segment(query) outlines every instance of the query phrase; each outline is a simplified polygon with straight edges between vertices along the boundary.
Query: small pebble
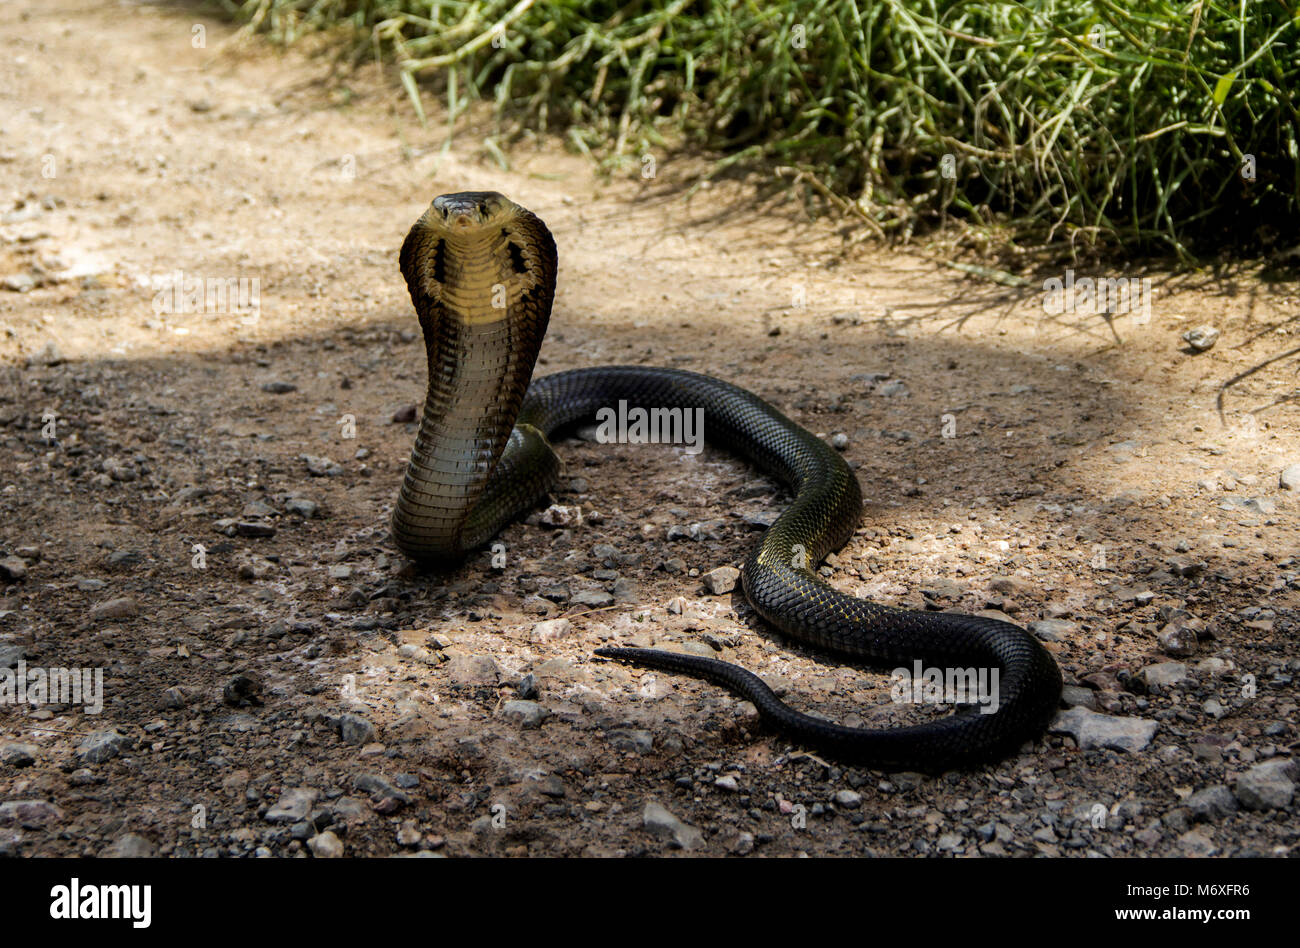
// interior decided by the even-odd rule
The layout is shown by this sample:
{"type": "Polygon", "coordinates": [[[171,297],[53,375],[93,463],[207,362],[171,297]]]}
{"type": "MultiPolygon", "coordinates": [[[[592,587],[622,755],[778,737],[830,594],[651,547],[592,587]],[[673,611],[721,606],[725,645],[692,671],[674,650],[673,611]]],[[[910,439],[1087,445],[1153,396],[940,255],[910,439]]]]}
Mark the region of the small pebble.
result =
{"type": "Polygon", "coordinates": [[[1182,339],[1193,349],[1198,352],[1208,351],[1216,344],[1220,337],[1220,331],[1216,328],[1207,324],[1189,330],[1182,334],[1182,339]]]}
{"type": "Polygon", "coordinates": [[[723,566],[714,569],[703,575],[703,580],[706,587],[713,595],[722,595],[733,591],[741,572],[733,566],[723,566]]]}
{"type": "Polygon", "coordinates": [[[342,842],[332,831],[328,830],[310,839],[306,842],[315,858],[341,858],[344,853],[344,847],[342,842]]]}
{"type": "Polygon", "coordinates": [[[832,801],[836,806],[848,809],[856,809],[861,806],[862,799],[861,794],[853,790],[843,789],[836,792],[832,797],[832,801]]]}

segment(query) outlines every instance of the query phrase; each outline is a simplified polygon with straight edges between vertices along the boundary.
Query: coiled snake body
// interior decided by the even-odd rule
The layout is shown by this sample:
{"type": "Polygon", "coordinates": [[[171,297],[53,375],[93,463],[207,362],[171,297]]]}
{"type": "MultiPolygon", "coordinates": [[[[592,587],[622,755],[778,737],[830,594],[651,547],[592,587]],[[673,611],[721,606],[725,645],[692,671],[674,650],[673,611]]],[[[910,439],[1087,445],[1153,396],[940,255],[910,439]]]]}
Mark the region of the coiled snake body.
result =
{"type": "Polygon", "coordinates": [[[495,192],[466,192],[439,196],[407,235],[399,259],[424,335],[430,371],[422,421],[391,523],[395,544],[412,559],[450,566],[490,540],[502,526],[539,501],[557,478],[561,466],[546,437],[560,427],[594,417],[597,411],[625,400],[629,407],[703,409],[706,439],[742,455],[792,488],[795,498],[744,563],[742,583],[746,598],[763,618],[793,639],[877,666],[998,669],[997,710],[991,714],[966,711],[899,729],[845,727],[789,708],[759,677],[732,664],[703,657],[641,648],[600,648],[595,655],[712,680],[753,703],[762,718],[792,738],[844,758],[888,768],[940,769],[996,759],[1041,733],[1058,705],[1062,684],[1058,666],[1038,641],[1018,627],[988,618],[895,609],[840,593],[813,573],[822,558],[849,540],[861,514],[861,491],[855,476],[837,452],[755,395],[723,381],[686,371],[628,366],[579,369],[529,381],[552,309],[557,261],[554,240],[539,218],[495,192]]]}

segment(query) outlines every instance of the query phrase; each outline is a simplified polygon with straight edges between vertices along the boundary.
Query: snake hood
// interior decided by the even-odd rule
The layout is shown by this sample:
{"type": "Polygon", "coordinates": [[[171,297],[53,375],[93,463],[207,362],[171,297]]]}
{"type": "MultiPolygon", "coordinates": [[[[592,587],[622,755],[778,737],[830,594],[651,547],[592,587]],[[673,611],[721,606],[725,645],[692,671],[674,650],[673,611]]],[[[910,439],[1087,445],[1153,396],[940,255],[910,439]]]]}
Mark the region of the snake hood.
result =
{"type": "Polygon", "coordinates": [[[528,458],[531,473],[558,473],[559,461],[539,437],[530,438],[526,452],[506,451],[548,325],[555,288],[557,258],[554,240],[540,218],[495,192],[463,192],[439,196],[412,227],[402,245],[399,261],[426,343],[428,383],[420,429],[392,521],[394,541],[413,559],[451,563],[491,537],[526,500],[511,489],[502,497],[490,487],[519,458],[528,458]]]}
{"type": "Polygon", "coordinates": [[[554,291],[557,259],[554,239],[538,217],[495,191],[465,191],[437,196],[408,234],[401,251],[400,264],[418,314],[428,305],[447,305],[453,310],[445,315],[470,322],[495,321],[506,318],[512,305],[534,305],[545,298],[549,315],[549,301],[554,291]]]}

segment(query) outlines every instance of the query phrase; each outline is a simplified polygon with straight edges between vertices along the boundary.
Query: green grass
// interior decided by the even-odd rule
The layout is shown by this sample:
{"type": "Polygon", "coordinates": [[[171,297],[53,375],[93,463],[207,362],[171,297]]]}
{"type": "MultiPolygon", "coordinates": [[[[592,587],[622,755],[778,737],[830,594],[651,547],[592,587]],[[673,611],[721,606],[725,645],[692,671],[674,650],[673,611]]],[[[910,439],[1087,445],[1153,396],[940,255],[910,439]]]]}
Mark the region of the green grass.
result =
{"type": "Polygon", "coordinates": [[[664,157],[669,143],[717,156],[713,169],[758,172],[805,189],[855,217],[867,232],[905,236],[955,218],[977,226],[998,225],[1015,240],[1128,253],[1175,253],[1184,258],[1227,249],[1244,255],[1300,242],[1300,120],[1294,96],[1300,85],[1300,0],[1029,0],[1025,2],[954,2],[950,0],[695,0],[634,0],[624,3],[512,0],[220,0],[228,10],[285,44],[313,31],[333,30],[351,56],[391,56],[421,118],[423,96],[443,95],[454,118],[473,98],[494,101],[503,132],[550,129],[605,163],[664,157]],[[1241,172],[1253,162],[1253,181],[1241,172]]]}

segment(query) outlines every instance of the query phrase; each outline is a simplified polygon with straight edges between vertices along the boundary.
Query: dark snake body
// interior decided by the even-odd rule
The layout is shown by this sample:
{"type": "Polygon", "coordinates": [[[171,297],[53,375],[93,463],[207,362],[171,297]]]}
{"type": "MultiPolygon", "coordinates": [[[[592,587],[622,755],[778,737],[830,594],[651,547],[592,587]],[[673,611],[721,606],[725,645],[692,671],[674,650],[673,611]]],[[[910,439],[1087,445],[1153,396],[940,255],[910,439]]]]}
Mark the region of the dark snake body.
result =
{"type": "Polygon", "coordinates": [[[839,757],[883,767],[934,770],[995,760],[1042,733],[1058,706],[1062,684],[1059,668],[1040,643],[1020,628],[991,618],[896,609],[840,593],[815,575],[816,564],[851,538],[861,514],[861,489],[851,469],[830,446],[748,391],[714,378],[680,370],[626,366],[573,370],[528,382],[550,313],[555,277],[555,245],[540,220],[492,191],[440,196],[407,236],[401,266],[424,331],[430,371],[424,418],[393,519],[394,541],[413,559],[453,564],[539,500],[558,477],[559,463],[546,438],[559,428],[589,419],[624,400],[630,409],[702,409],[708,442],[734,451],[791,488],[795,497],[744,563],[742,583],[746,598],[761,616],[792,639],[876,666],[999,669],[998,709],[990,714],[967,710],[922,724],[893,729],[847,728],[786,706],[756,675],[720,660],[651,649],[601,648],[599,656],[708,679],[752,702],[764,720],[792,738],[839,757]],[[497,318],[483,301],[492,294],[507,301],[497,318]]]}

